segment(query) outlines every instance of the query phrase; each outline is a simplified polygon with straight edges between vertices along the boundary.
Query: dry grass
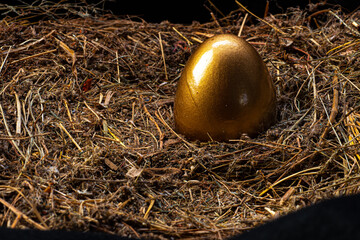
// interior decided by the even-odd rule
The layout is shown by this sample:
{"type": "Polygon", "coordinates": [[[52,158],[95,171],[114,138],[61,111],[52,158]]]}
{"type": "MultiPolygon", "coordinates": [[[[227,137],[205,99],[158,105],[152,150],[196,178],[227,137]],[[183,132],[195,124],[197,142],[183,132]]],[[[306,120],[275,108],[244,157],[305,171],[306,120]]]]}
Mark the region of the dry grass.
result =
{"type": "Polygon", "coordinates": [[[238,10],[228,17],[204,24],[181,25],[165,22],[161,24],[148,23],[135,18],[117,18],[109,14],[96,16],[94,8],[63,5],[19,8],[20,15],[4,17],[0,24],[0,185],[0,225],[17,228],[66,229],[108,232],[125,236],[167,239],[221,239],[251,228],[274,217],[332,196],[359,192],[359,130],[360,126],[359,101],[359,34],[354,22],[359,23],[360,11],[347,16],[336,9],[304,11],[293,9],[284,14],[271,16],[259,21],[249,15],[246,24],[242,27],[245,12],[238,10]],[[241,27],[243,36],[256,48],[264,59],[273,77],[278,97],[278,121],[272,128],[253,139],[244,137],[228,143],[210,142],[189,142],[173,130],[173,102],[176,84],[186,60],[199,44],[210,36],[224,32],[238,34],[241,27]],[[29,16],[47,16],[44,20],[33,22],[28,21],[29,16]],[[58,13],[61,8],[67,11],[58,13]]]}

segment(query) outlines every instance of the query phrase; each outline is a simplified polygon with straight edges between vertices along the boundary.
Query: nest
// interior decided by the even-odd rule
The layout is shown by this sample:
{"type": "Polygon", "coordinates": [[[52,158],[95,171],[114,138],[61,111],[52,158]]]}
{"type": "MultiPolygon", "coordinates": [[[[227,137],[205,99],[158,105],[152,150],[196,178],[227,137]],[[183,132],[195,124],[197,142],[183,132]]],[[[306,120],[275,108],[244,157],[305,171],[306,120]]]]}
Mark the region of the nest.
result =
{"type": "Polygon", "coordinates": [[[10,13],[0,21],[0,99],[0,220],[2,226],[18,228],[56,229],[105,232],[126,236],[154,239],[220,239],[245,231],[276,217],[330,197],[359,192],[359,132],[360,128],[359,99],[360,84],[359,79],[359,10],[348,15],[336,8],[318,10],[314,4],[305,10],[290,9],[284,14],[257,18],[242,7],[223,18],[214,18],[213,22],[185,25],[168,23],[148,23],[136,17],[117,17],[87,5],[47,5],[45,1],[42,5],[13,8],[3,5],[10,13]],[[254,138],[242,137],[227,143],[217,142],[190,142],[174,131],[173,104],[177,81],[189,56],[200,43],[212,36],[221,33],[239,34],[256,48],[266,63],[275,83],[278,103],[277,124],[254,138]]]}

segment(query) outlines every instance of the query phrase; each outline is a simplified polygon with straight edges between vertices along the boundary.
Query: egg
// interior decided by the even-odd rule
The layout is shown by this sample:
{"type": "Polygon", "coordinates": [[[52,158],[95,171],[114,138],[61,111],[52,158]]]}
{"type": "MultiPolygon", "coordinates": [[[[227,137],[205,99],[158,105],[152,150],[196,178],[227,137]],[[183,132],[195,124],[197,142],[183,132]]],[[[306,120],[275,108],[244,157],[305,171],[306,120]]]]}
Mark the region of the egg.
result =
{"type": "Polygon", "coordinates": [[[227,141],[238,138],[243,134],[253,137],[270,127],[275,122],[276,108],[276,96],[271,77],[265,64],[256,50],[242,38],[229,34],[220,34],[206,40],[195,50],[186,63],[178,83],[175,98],[174,106],[175,130],[189,139],[205,141],[213,140],[220,141],[227,141]]]}

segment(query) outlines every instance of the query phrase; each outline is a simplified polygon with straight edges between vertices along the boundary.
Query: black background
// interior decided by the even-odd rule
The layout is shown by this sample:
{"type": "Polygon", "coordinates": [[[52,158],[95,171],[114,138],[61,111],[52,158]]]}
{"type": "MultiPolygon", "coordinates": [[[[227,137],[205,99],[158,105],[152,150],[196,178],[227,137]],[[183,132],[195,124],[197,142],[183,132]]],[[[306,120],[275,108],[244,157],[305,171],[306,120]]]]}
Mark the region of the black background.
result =
{"type": "MultiPolygon", "coordinates": [[[[210,9],[214,13],[216,17],[221,17],[221,14],[206,0],[190,0],[146,1],[138,1],[134,0],[130,1],[118,0],[114,0],[105,4],[105,8],[110,8],[115,14],[120,15],[128,14],[133,15],[138,15],[150,22],[160,22],[163,20],[168,20],[174,23],[190,23],[194,20],[201,22],[211,21],[210,9]]],[[[340,4],[345,12],[353,11],[360,5],[359,0],[334,0],[320,1],[298,0],[269,0],[269,12],[274,14],[284,12],[289,7],[298,7],[305,9],[309,3],[318,4],[317,11],[326,8],[333,8],[340,4]]],[[[258,16],[263,17],[267,0],[237,0],[258,16]]],[[[225,15],[227,15],[232,11],[239,9],[239,7],[235,2],[235,0],[211,0],[212,4],[225,15]]]]}
{"type": "MultiPolygon", "coordinates": [[[[160,0],[146,1],[132,0],[86,0],[88,4],[95,4],[100,8],[110,10],[115,14],[121,16],[137,16],[149,22],[159,22],[167,20],[173,23],[179,23],[188,24],[194,21],[207,22],[212,20],[210,13],[212,11],[217,18],[221,18],[222,14],[227,15],[232,11],[238,10],[239,7],[234,0],[166,0],[168,1],[160,0]],[[214,9],[213,5],[217,6],[214,9]]],[[[251,11],[260,17],[263,17],[267,1],[269,2],[269,12],[273,14],[285,12],[288,7],[299,7],[303,9],[312,9],[316,11],[327,8],[336,8],[341,4],[343,12],[350,12],[356,10],[360,4],[358,0],[325,0],[319,1],[311,0],[237,0],[251,11]],[[310,8],[309,2],[313,6],[318,6],[315,8],[310,8]]],[[[17,5],[25,3],[32,4],[40,4],[42,0],[35,1],[31,0],[0,0],[0,3],[5,3],[13,5],[17,5]]],[[[68,0],[63,2],[85,3],[85,0],[68,0]]],[[[60,0],[50,0],[57,3],[60,0]]]]}

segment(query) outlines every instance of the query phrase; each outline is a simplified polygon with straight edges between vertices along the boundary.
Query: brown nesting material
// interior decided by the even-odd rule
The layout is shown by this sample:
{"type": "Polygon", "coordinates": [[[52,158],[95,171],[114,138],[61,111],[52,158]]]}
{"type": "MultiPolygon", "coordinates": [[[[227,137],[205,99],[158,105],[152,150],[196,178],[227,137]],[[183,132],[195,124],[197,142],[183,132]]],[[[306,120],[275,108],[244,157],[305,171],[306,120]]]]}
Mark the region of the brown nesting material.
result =
{"type": "Polygon", "coordinates": [[[310,12],[292,9],[281,15],[269,15],[263,19],[248,16],[244,22],[246,11],[242,9],[235,10],[231,15],[206,24],[183,25],[166,22],[155,24],[128,17],[120,18],[107,14],[97,14],[91,6],[49,5],[17,8],[18,16],[5,16],[0,23],[0,47],[0,218],[2,225],[20,228],[92,230],[113,233],[125,236],[170,239],[221,239],[253,227],[280,214],[284,214],[327,197],[358,192],[359,160],[359,95],[360,91],[359,72],[359,11],[347,15],[336,8],[321,10],[312,7],[310,12]],[[173,101],[177,83],[185,63],[196,47],[210,37],[222,33],[238,34],[241,28],[241,38],[246,39],[260,54],[273,78],[277,97],[277,123],[254,138],[244,136],[227,143],[190,141],[174,131],[173,101]],[[30,22],[34,16],[44,19],[30,22]]]}

